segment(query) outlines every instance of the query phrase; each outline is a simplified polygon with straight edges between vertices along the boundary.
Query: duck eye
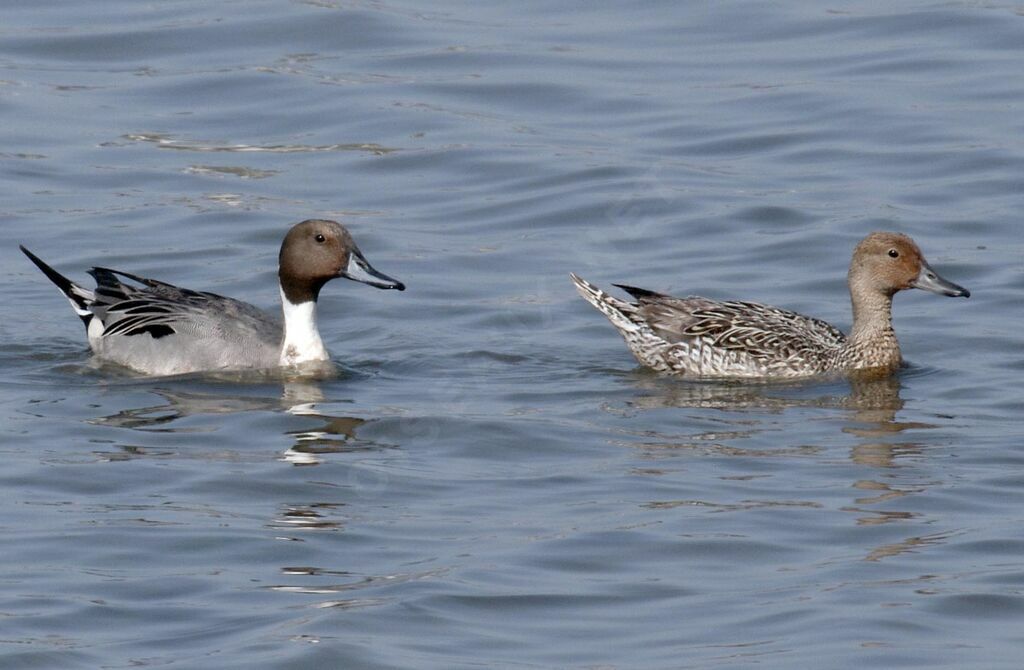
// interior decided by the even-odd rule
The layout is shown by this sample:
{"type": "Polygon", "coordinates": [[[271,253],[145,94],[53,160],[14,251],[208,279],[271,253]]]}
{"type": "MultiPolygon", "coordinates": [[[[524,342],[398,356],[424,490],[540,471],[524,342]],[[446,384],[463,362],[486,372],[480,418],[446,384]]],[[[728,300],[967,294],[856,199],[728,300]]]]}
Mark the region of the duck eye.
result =
{"type": "Polygon", "coordinates": [[[326,237],[322,234],[316,234],[315,239],[318,243],[322,243],[325,242],[326,237]]]}
{"type": "Polygon", "coordinates": [[[898,258],[900,254],[898,250],[894,248],[888,251],[888,255],[892,258],[898,258]]]}

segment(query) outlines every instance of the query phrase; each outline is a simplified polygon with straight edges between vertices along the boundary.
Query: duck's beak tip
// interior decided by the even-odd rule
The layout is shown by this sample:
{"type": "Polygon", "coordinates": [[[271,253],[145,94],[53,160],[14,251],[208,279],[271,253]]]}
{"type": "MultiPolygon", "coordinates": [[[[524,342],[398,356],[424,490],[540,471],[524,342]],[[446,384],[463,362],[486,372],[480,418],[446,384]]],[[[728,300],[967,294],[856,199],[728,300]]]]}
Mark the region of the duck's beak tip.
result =
{"type": "Polygon", "coordinates": [[[960,297],[969,298],[971,294],[968,289],[945,279],[937,274],[927,263],[923,263],[919,274],[916,279],[910,283],[911,287],[950,297],[960,297]]]}

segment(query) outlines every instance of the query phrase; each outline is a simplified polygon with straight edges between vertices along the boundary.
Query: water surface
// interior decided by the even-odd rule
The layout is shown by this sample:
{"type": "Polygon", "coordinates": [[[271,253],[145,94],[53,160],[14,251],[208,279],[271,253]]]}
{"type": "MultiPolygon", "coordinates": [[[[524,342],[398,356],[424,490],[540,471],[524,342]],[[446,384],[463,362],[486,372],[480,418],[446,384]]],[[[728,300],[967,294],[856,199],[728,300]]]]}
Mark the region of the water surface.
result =
{"type": "Polygon", "coordinates": [[[3,111],[0,349],[0,502],[6,549],[0,554],[0,655],[4,668],[552,668],[1019,667],[1024,619],[1022,512],[1022,264],[1024,13],[1012,5],[965,3],[583,3],[196,2],[144,3],[107,0],[85,4],[8,3],[0,31],[0,104],[3,111]],[[404,294],[335,281],[322,292],[320,325],[338,374],[312,380],[226,375],[147,379],[91,364],[77,318],[16,247],[21,242],[76,280],[92,265],[105,265],[277,308],[276,249],[289,224],[313,216],[343,219],[374,266],[408,283],[404,294]],[[875,228],[914,235],[937,271],[974,292],[967,302],[913,291],[896,297],[895,321],[910,367],[890,380],[772,385],[688,383],[640,371],[607,321],[576,296],[567,277],[779,304],[849,327],[845,272],[854,243],[875,228]]]}

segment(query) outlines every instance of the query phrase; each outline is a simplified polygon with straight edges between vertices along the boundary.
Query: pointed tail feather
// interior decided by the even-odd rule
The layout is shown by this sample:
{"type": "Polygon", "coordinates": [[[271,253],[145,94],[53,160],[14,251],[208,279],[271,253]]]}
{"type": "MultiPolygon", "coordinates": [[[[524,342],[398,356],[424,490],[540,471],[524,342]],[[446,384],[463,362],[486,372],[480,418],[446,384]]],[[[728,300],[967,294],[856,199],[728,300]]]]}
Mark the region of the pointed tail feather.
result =
{"type": "Polygon", "coordinates": [[[663,294],[645,289],[623,284],[612,284],[615,286],[627,292],[636,300],[641,301],[645,298],[651,298],[668,297],[663,294]]]}
{"type": "Polygon", "coordinates": [[[611,321],[613,325],[621,331],[635,331],[640,327],[630,316],[636,314],[636,307],[632,304],[613,297],[575,274],[570,272],[571,278],[581,296],[599,310],[611,321]]]}
{"type": "Polygon", "coordinates": [[[93,316],[89,308],[94,299],[93,292],[76,284],[59,273],[23,246],[19,245],[21,250],[57,287],[60,291],[69,301],[76,314],[81,318],[87,328],[93,316]]]}

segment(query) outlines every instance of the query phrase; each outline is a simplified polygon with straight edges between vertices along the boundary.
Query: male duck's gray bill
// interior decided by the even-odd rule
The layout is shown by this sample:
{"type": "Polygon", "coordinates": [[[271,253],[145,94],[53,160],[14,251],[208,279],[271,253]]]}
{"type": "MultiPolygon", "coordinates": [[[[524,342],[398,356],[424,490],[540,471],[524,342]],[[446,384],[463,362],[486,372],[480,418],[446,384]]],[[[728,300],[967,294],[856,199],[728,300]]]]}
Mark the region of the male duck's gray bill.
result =
{"type": "Polygon", "coordinates": [[[383,289],[395,289],[401,291],[405,291],[405,285],[401,282],[386,275],[374,269],[358,249],[352,249],[346,269],[340,272],[340,276],[383,289]]]}
{"type": "Polygon", "coordinates": [[[927,263],[922,260],[921,269],[916,279],[911,282],[912,287],[951,297],[962,297],[969,298],[971,294],[969,290],[943,278],[934,271],[927,263]]]}

